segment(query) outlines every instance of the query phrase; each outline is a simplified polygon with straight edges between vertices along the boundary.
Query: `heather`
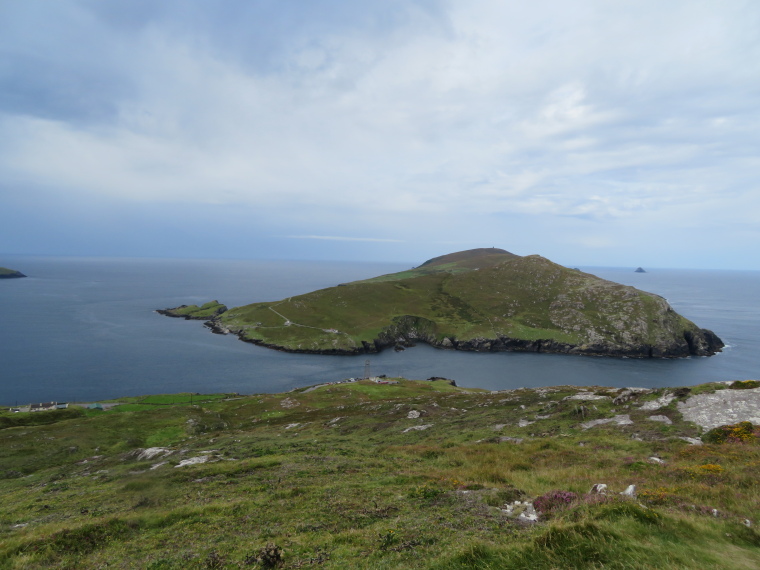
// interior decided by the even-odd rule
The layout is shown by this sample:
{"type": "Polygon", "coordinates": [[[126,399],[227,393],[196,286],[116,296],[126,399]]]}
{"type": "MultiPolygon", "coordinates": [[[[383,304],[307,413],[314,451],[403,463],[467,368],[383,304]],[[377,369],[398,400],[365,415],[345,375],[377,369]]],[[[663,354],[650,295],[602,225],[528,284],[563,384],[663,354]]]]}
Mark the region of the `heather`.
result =
{"type": "MultiPolygon", "coordinates": [[[[709,434],[681,418],[677,405],[691,396],[689,391],[561,387],[491,392],[458,388],[445,381],[386,379],[387,385],[366,380],[270,395],[184,395],[126,399],[111,411],[91,410],[24,423],[18,420],[0,430],[0,567],[5,568],[411,568],[752,568],[760,565],[760,538],[755,517],[760,510],[760,446],[755,438],[728,437],[701,445],[689,443],[709,434]]],[[[706,393],[725,386],[707,384],[694,392],[706,393]]]]}

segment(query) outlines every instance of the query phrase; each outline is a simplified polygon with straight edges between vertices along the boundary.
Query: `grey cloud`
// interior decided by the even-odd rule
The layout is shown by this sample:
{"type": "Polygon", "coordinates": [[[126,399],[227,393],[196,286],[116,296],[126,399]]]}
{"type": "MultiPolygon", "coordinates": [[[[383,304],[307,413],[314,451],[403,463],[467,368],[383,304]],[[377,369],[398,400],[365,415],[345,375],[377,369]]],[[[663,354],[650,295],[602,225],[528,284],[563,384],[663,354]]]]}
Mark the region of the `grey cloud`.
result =
{"type": "Polygon", "coordinates": [[[587,247],[619,243],[623,225],[654,224],[667,217],[672,228],[689,227],[710,221],[726,228],[760,210],[757,192],[760,113],[756,107],[760,42],[754,32],[760,20],[760,7],[747,2],[563,2],[543,0],[532,4],[479,0],[463,3],[395,0],[369,3],[273,1],[60,2],[53,4],[31,1],[0,7],[0,46],[6,62],[0,69],[0,175],[25,187],[61,188],[75,201],[96,195],[133,204],[233,204],[267,213],[272,220],[303,222],[302,229],[275,230],[278,235],[336,236],[377,235],[377,228],[404,228],[398,219],[410,215],[424,220],[431,239],[442,240],[442,220],[461,219],[460,233],[513,235],[496,222],[483,224],[483,216],[501,216],[524,223],[523,228],[569,225],[587,247]],[[350,227],[353,218],[361,218],[363,227],[350,227]]]}

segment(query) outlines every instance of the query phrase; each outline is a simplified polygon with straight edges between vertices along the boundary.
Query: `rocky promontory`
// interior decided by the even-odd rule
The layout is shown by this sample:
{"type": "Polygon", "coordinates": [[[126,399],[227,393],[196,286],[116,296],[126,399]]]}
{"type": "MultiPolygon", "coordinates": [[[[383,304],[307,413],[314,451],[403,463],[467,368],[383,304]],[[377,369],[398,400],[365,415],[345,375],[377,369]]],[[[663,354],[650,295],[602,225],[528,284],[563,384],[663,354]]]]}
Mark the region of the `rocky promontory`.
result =
{"type": "Polygon", "coordinates": [[[241,340],[281,351],[318,354],[350,354],[375,353],[387,348],[400,349],[421,342],[443,349],[484,352],[511,351],[644,358],[666,358],[713,355],[725,345],[718,336],[677,314],[663,297],[566,268],[537,255],[521,257],[499,249],[477,249],[434,258],[411,270],[346,284],[274,302],[256,303],[227,310],[216,301],[202,306],[181,307],[159,312],[177,317],[203,319],[212,332],[237,335],[241,340]]]}
{"type": "Polygon", "coordinates": [[[160,309],[155,312],[169,317],[182,318],[186,320],[203,320],[212,319],[223,313],[227,310],[226,306],[215,300],[199,306],[197,305],[184,305],[174,308],[160,309]]]}

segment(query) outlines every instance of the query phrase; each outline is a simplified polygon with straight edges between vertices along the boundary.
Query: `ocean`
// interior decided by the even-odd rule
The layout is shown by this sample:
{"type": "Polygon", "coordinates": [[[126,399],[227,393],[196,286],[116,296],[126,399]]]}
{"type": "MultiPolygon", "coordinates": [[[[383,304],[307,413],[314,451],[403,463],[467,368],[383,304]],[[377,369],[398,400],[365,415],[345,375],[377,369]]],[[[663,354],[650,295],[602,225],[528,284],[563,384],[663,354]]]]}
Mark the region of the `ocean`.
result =
{"type": "Polygon", "coordinates": [[[200,322],[166,318],[154,310],[216,299],[230,307],[257,301],[275,300],[342,283],[409,268],[401,264],[291,261],[81,258],[6,256],[1,264],[24,272],[29,278],[0,280],[0,404],[9,405],[43,401],[89,401],[135,395],[182,392],[237,392],[243,394],[286,391],[298,387],[363,375],[367,359],[372,374],[418,378],[438,376],[454,379],[460,385],[497,390],[562,384],[647,387],[692,385],[704,382],[760,378],[760,272],[657,269],[635,274],[632,268],[579,267],[584,271],[664,296],[679,313],[718,334],[728,346],[718,356],[668,360],[646,360],[520,353],[470,353],[440,350],[420,345],[402,352],[388,350],[376,355],[334,356],[288,354],[244,343],[235,337],[211,334],[200,322]]]}

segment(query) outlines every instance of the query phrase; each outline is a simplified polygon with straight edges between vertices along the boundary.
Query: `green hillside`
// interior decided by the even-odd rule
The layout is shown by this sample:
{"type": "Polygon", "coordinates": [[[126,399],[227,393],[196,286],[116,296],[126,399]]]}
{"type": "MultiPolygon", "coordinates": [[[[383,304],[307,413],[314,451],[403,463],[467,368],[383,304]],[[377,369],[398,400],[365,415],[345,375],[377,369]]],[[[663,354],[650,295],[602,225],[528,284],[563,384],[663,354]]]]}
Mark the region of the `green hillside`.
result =
{"type": "Polygon", "coordinates": [[[497,249],[478,249],[435,258],[411,270],[329,288],[273,302],[261,302],[234,308],[214,318],[210,324],[218,332],[235,333],[243,340],[293,352],[344,353],[375,352],[389,346],[404,347],[420,341],[442,348],[483,351],[510,350],[641,357],[673,357],[714,354],[724,345],[717,336],[678,315],[662,297],[561,266],[537,255],[522,257],[497,249]]]}
{"type": "MultiPolygon", "coordinates": [[[[748,423],[704,433],[680,415],[681,403],[728,387],[723,384],[666,390],[559,387],[492,392],[460,389],[446,382],[391,379],[389,384],[361,381],[269,395],[189,395],[130,398],[109,411],[76,409],[0,416],[0,568],[138,568],[167,569],[236,568],[412,569],[519,568],[760,568],[760,536],[756,529],[760,498],[757,468],[760,462],[759,428],[748,423]],[[606,484],[604,492],[591,492],[596,484],[606,484]]],[[[757,392],[751,382],[733,396],[757,392]]]]}
{"type": "Polygon", "coordinates": [[[0,279],[7,278],[18,278],[25,277],[27,276],[17,270],[9,269],[4,267],[0,267],[0,279]]]}

